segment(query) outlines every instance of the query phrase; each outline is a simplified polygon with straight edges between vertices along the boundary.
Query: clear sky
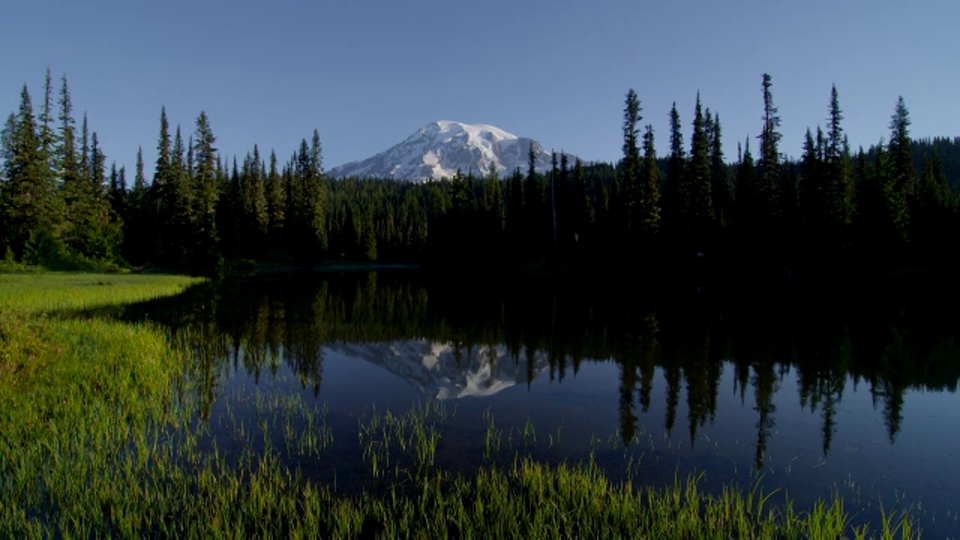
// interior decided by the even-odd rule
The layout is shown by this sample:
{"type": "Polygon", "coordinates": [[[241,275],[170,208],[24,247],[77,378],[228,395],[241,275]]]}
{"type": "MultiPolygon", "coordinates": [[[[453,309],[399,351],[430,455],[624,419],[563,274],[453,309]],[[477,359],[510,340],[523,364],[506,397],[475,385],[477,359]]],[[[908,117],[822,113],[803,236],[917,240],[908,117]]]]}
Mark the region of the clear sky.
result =
{"type": "Polygon", "coordinates": [[[677,101],[687,147],[696,93],[720,115],[728,160],[736,158],[736,139],[755,138],[761,129],[761,73],[772,74],[774,102],[780,108],[783,153],[798,157],[806,128],[825,123],[831,84],[836,83],[852,147],[871,144],[886,136],[897,97],[902,94],[910,111],[913,136],[960,135],[960,3],[956,0],[683,0],[505,1],[467,2],[448,0],[207,1],[116,1],[32,0],[7,3],[0,18],[0,114],[16,111],[22,84],[28,84],[36,108],[41,100],[44,70],[49,66],[56,80],[66,73],[78,122],[85,110],[108,158],[132,169],[138,145],[143,145],[148,179],[152,177],[161,106],[165,104],[172,124],[191,134],[199,111],[207,111],[222,154],[243,154],[258,143],[263,153],[276,149],[282,163],[316,127],[323,141],[325,168],[370,156],[395,144],[428,122],[441,119],[491,124],[591,160],[615,161],[621,154],[623,98],[630,87],[639,92],[645,124],[653,124],[660,154],[666,151],[670,103],[677,101]]]}

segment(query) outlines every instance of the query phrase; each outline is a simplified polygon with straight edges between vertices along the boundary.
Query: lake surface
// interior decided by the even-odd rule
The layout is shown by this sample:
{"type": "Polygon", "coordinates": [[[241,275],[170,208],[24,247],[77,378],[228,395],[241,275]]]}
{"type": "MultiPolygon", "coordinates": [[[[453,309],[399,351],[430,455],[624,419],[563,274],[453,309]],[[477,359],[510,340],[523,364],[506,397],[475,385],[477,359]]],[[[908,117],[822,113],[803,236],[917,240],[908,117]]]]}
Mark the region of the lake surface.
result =
{"type": "Polygon", "coordinates": [[[777,492],[769,501],[780,502],[786,493],[803,509],[817,498],[840,494],[855,523],[878,521],[881,510],[911,509],[928,537],[958,536],[960,523],[960,401],[956,393],[960,372],[958,290],[928,276],[788,282],[696,276],[588,275],[540,276],[394,270],[259,276],[200,286],[178,297],[126,308],[124,318],[155,321],[193,335],[198,367],[192,374],[200,404],[198,421],[208,429],[204,447],[235,458],[245,448],[273,447],[307,477],[333,484],[344,493],[377,488],[362,463],[358,427],[377,414],[401,414],[416,406],[437,412],[437,465],[454,472],[469,472],[488,462],[508,464],[518,454],[551,463],[594,461],[614,480],[631,475],[645,484],[662,485],[700,473],[703,489],[719,490],[725,483],[777,492]]]}

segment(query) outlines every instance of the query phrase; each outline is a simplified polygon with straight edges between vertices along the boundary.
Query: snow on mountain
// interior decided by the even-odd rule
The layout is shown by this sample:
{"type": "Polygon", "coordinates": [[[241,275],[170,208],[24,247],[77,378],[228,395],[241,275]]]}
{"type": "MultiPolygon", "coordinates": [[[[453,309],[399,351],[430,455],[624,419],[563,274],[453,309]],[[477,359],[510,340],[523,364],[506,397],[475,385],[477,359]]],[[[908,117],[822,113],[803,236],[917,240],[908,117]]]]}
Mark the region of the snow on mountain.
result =
{"type": "Polygon", "coordinates": [[[550,368],[547,354],[539,351],[534,354],[532,370],[527,368],[527,357],[516,361],[504,345],[457,348],[448,343],[438,343],[421,340],[378,343],[340,343],[329,345],[328,349],[341,355],[361,359],[386,369],[403,379],[423,393],[439,399],[490,396],[517,384],[527,384],[529,372],[535,377],[550,368]]]}
{"type": "Polygon", "coordinates": [[[528,138],[519,137],[493,126],[482,124],[468,124],[451,121],[437,121],[422,127],[402,142],[366,160],[348,163],[330,170],[329,175],[336,178],[353,177],[366,177],[389,178],[418,181],[453,177],[459,169],[465,175],[472,171],[475,176],[487,175],[494,165],[501,176],[511,174],[518,167],[525,172],[528,166],[528,153],[532,144],[536,158],[536,169],[541,172],[551,169],[551,154],[536,141],[528,138]]]}

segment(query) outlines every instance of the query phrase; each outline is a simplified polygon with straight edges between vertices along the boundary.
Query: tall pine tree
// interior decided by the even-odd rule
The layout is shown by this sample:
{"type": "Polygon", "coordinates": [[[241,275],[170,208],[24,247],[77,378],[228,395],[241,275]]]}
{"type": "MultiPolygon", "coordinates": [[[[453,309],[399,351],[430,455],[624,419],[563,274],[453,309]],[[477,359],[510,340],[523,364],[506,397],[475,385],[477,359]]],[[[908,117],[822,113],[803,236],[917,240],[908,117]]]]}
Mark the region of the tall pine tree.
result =
{"type": "Polygon", "coordinates": [[[850,162],[849,150],[841,123],[843,116],[839,106],[838,93],[834,84],[831,91],[825,158],[828,178],[827,187],[827,206],[829,232],[834,238],[834,243],[842,247],[847,243],[848,229],[851,223],[853,211],[853,194],[854,190],[850,162]]]}
{"type": "Polygon", "coordinates": [[[632,240],[637,236],[643,220],[641,215],[640,156],[638,123],[642,120],[640,102],[635,91],[631,88],[627,93],[624,111],[623,136],[623,158],[621,162],[621,183],[623,195],[623,203],[624,230],[628,237],[632,240]]]}
{"type": "Polygon", "coordinates": [[[709,247],[714,226],[714,218],[711,185],[710,146],[707,119],[703,113],[699,91],[696,100],[689,165],[685,172],[680,204],[682,209],[684,236],[689,248],[702,253],[709,247]]]}
{"type": "Polygon", "coordinates": [[[686,165],[686,160],[679,114],[674,101],[669,115],[670,121],[670,155],[667,165],[667,172],[663,188],[664,204],[664,228],[671,237],[678,237],[683,229],[683,187],[686,165]]]}
{"type": "Polygon", "coordinates": [[[885,194],[886,210],[894,231],[894,237],[903,242],[909,241],[910,216],[910,208],[915,191],[915,175],[912,164],[909,131],[910,122],[909,115],[904,99],[900,96],[890,122],[890,140],[888,148],[890,160],[890,184],[885,194]]]}
{"type": "Polygon", "coordinates": [[[769,74],[764,73],[762,82],[764,110],[762,131],[759,137],[760,143],[760,158],[757,164],[758,168],[758,193],[761,224],[767,231],[774,232],[779,224],[779,217],[780,167],[779,142],[782,137],[778,130],[780,123],[777,107],[774,106],[771,89],[773,80],[769,74]]]}
{"type": "Polygon", "coordinates": [[[195,137],[192,147],[193,153],[193,169],[192,182],[193,206],[192,215],[194,243],[194,249],[192,265],[205,269],[213,269],[217,264],[220,257],[217,244],[218,240],[216,228],[216,211],[219,189],[217,176],[215,138],[206,113],[202,111],[197,118],[195,137]]]}

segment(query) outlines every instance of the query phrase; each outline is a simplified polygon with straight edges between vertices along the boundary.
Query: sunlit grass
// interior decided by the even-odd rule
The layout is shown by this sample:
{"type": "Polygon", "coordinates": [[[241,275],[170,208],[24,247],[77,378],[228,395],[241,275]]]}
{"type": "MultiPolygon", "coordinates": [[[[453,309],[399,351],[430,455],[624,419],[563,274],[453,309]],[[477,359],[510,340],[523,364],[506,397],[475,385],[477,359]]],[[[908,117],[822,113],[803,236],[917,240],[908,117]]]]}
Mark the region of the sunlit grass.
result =
{"type": "Polygon", "coordinates": [[[76,310],[136,302],[179,293],[189,286],[201,282],[201,278],[170,275],[124,274],[83,274],[43,272],[37,273],[0,274],[0,310],[15,310],[35,313],[62,310],[76,310]]]}

